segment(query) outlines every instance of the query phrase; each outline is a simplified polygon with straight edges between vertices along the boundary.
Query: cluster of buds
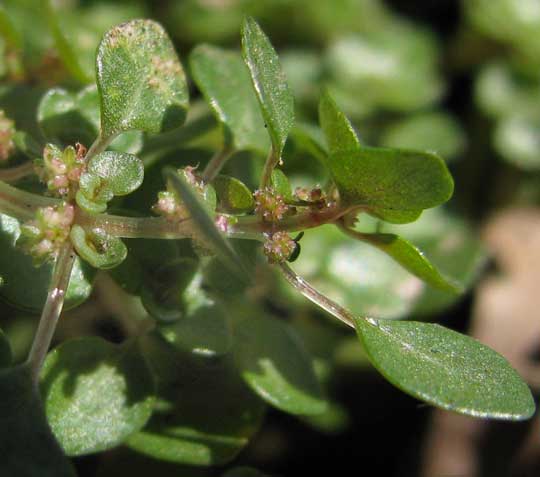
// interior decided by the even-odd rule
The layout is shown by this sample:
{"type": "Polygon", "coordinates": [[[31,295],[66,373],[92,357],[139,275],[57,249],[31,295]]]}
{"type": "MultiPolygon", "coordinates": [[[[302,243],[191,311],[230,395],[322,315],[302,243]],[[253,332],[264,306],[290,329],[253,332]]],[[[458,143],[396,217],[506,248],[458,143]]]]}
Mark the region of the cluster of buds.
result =
{"type": "Polygon", "coordinates": [[[278,222],[282,220],[284,216],[291,212],[291,207],[285,203],[285,200],[283,196],[277,193],[271,188],[266,188],[255,191],[253,195],[255,200],[255,211],[265,222],[278,222]]]}
{"type": "Polygon", "coordinates": [[[13,139],[15,132],[15,126],[13,121],[6,117],[4,111],[0,109],[0,161],[4,162],[8,159],[14,150],[15,146],[13,139]]]}
{"type": "MultiPolygon", "coordinates": [[[[167,183],[167,191],[159,191],[157,203],[153,205],[152,210],[156,214],[161,216],[172,222],[186,219],[190,217],[190,213],[189,212],[170,184],[167,183]]],[[[187,183],[193,187],[194,191],[204,199],[206,187],[204,183],[195,173],[196,168],[189,166],[178,170],[177,172],[183,176],[187,183]]]]}
{"type": "Polygon", "coordinates": [[[55,258],[63,243],[68,239],[74,218],[75,210],[73,205],[65,202],[58,206],[41,208],[36,212],[36,218],[22,225],[20,235],[17,241],[17,245],[21,247],[25,252],[32,256],[36,265],[39,265],[55,258]]]}
{"type": "Polygon", "coordinates": [[[62,151],[57,146],[50,144],[46,145],[43,152],[43,158],[36,161],[35,168],[39,178],[42,182],[46,183],[49,191],[54,195],[67,198],[72,198],[78,187],[80,178],[85,169],[85,164],[86,148],[78,142],[75,147],[69,146],[62,151]]]}
{"type": "Polygon", "coordinates": [[[296,199],[300,201],[308,203],[318,208],[322,208],[325,207],[327,201],[326,196],[323,191],[319,188],[315,188],[310,190],[302,187],[296,187],[294,194],[296,199]]]}
{"type": "Polygon", "coordinates": [[[282,263],[291,259],[293,255],[298,248],[297,242],[286,232],[281,231],[268,236],[263,248],[264,253],[267,257],[270,263],[282,263]]]}

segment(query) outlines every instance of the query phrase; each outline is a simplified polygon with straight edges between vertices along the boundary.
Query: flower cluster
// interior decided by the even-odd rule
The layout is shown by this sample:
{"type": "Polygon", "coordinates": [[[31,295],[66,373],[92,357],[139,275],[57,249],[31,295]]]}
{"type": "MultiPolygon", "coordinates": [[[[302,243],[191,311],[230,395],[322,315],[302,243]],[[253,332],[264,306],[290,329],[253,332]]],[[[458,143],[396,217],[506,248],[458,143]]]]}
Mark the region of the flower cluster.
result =
{"type": "Polygon", "coordinates": [[[64,202],[60,205],[53,207],[39,208],[34,219],[22,225],[20,235],[17,241],[17,245],[21,247],[25,252],[32,256],[36,265],[39,265],[55,258],[62,244],[68,239],[75,214],[75,210],[73,205],[64,202]]]}
{"type": "MultiPolygon", "coordinates": [[[[190,217],[190,213],[169,183],[167,183],[167,190],[158,192],[158,201],[152,208],[153,212],[165,218],[170,221],[178,221],[186,219],[190,217]]],[[[182,174],[187,183],[192,186],[195,192],[204,200],[207,187],[204,183],[195,173],[196,168],[189,166],[178,170],[178,174],[182,174]]]]}
{"type": "Polygon", "coordinates": [[[287,232],[276,232],[268,237],[264,245],[263,250],[270,263],[282,263],[290,259],[298,245],[287,232]]]}
{"type": "Polygon", "coordinates": [[[85,162],[86,148],[78,142],[75,147],[69,146],[62,151],[56,146],[52,144],[47,144],[44,149],[42,159],[37,160],[35,165],[36,171],[41,181],[47,184],[48,189],[53,195],[72,198],[78,187],[80,178],[85,169],[85,162]]]}
{"type": "Polygon", "coordinates": [[[15,129],[14,122],[5,116],[4,110],[0,110],[0,161],[6,161],[10,156],[15,149],[15,145],[13,139],[15,133],[15,129]]]}
{"type": "Polygon", "coordinates": [[[286,204],[283,196],[277,193],[271,188],[265,188],[265,189],[254,191],[255,207],[256,213],[261,216],[262,219],[267,222],[278,222],[283,219],[284,216],[291,211],[291,207],[286,204]]]}

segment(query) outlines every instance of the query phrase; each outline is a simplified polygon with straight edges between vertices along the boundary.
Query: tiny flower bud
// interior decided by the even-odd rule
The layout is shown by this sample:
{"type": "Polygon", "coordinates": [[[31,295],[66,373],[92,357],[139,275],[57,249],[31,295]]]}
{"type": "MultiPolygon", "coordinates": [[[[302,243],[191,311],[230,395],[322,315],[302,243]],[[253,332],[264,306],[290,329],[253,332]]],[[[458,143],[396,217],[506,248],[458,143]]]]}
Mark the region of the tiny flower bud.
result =
{"type": "Polygon", "coordinates": [[[284,232],[276,232],[268,238],[263,247],[263,250],[270,263],[282,263],[288,260],[296,249],[297,245],[288,233],[284,232]]]}
{"type": "Polygon", "coordinates": [[[264,221],[271,222],[277,222],[283,219],[284,216],[290,211],[290,207],[285,202],[283,196],[278,194],[272,188],[266,188],[262,190],[258,190],[254,192],[255,208],[256,213],[260,215],[264,221]]]}

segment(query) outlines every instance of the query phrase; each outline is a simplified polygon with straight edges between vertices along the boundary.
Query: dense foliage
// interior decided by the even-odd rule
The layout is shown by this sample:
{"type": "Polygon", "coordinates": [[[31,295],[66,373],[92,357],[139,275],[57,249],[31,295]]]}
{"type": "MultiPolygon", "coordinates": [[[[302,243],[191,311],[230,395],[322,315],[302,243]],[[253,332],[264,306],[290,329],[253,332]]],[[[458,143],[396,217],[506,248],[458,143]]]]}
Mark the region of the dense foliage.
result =
{"type": "MultiPolygon", "coordinates": [[[[485,253],[466,221],[440,207],[453,195],[454,182],[445,159],[460,156],[465,146],[463,131],[451,116],[434,108],[445,90],[435,62],[437,46],[430,33],[395,17],[374,1],[359,1],[370,20],[351,28],[345,4],[341,18],[329,13],[325,1],[307,2],[242,2],[218,14],[196,2],[173,2],[163,20],[189,54],[180,61],[175,45],[160,22],[143,18],[145,9],[134,3],[88,4],[79,10],[33,0],[18,0],[1,5],[0,168],[0,297],[14,309],[41,316],[37,329],[17,334],[14,319],[0,336],[0,360],[2,476],[75,476],[70,458],[105,451],[122,445],[152,458],[180,465],[205,466],[230,464],[260,428],[269,405],[327,431],[340,428],[344,411],[328,391],[339,350],[346,350],[356,362],[371,363],[390,383],[425,403],[471,416],[508,420],[529,419],[536,409],[529,387],[503,357],[472,338],[424,320],[451,306],[471,287],[485,261],[485,253]],[[319,46],[318,50],[295,49],[278,56],[268,37],[250,13],[266,21],[277,38],[282,34],[271,19],[289,8],[291,16],[305,10],[316,28],[296,29],[295,34],[319,46]],[[91,327],[104,316],[115,316],[120,335],[118,340],[91,327]],[[68,311],[62,321],[78,322],[51,344],[62,310],[68,311]],[[31,21],[37,3],[46,8],[46,22],[31,21]],[[221,29],[211,27],[220,15],[221,29]],[[381,110],[388,115],[380,128],[381,110]]],[[[516,64],[505,58],[483,66],[477,81],[478,104],[496,121],[493,145],[503,158],[527,170],[539,169],[539,143],[515,140],[537,127],[537,86],[527,69],[537,51],[520,35],[501,38],[516,47],[516,64]],[[529,76],[526,82],[516,80],[517,73],[529,76]]],[[[482,20],[493,13],[490,2],[471,1],[466,8],[472,22],[498,40],[501,32],[482,20]]],[[[263,475],[252,469],[236,467],[223,474],[229,477],[263,475]]]]}

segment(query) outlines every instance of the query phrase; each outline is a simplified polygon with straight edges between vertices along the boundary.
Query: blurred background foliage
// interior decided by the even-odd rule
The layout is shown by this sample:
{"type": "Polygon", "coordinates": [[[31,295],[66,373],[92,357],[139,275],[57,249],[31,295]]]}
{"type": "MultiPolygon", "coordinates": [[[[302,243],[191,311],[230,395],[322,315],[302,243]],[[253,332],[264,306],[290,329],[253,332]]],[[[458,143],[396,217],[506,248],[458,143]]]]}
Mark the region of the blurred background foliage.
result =
{"type": "MultiPolygon", "coordinates": [[[[297,125],[284,151],[284,169],[294,186],[325,182],[326,178],[305,136],[306,130],[317,136],[316,117],[320,88],[328,86],[340,107],[348,114],[365,144],[438,151],[447,160],[456,180],[455,196],[447,207],[425,212],[417,223],[382,227],[384,231],[396,231],[417,245],[440,269],[466,286],[466,294],[456,297],[433,290],[369,245],[353,242],[333,227],[307,231],[295,269],[322,291],[358,314],[397,319],[411,318],[441,322],[457,330],[472,329],[475,292],[492,271],[503,277],[505,270],[482,233],[484,224],[501,209],[528,207],[535,211],[540,199],[540,0],[418,0],[414,2],[371,0],[203,0],[120,1],[58,0],[47,11],[40,0],[4,0],[0,5],[0,105],[19,127],[43,135],[32,114],[45,88],[57,85],[77,89],[94,81],[94,54],[102,34],[113,25],[135,17],[150,17],[162,22],[175,42],[186,69],[189,51],[201,42],[239,48],[239,26],[245,14],[254,15],[276,46],[296,99],[297,125]],[[75,59],[61,46],[67,41],[75,53],[75,59]]],[[[334,404],[324,416],[299,419],[270,410],[256,440],[240,455],[239,461],[278,475],[331,471],[366,460],[378,470],[369,475],[419,475],[424,459],[430,411],[392,387],[371,371],[354,336],[334,324],[264,268],[258,288],[251,291],[265,308],[289,321],[303,338],[334,404]]],[[[159,166],[204,163],[221,138],[213,125],[194,141],[189,138],[152,153],[152,138],[145,145],[152,164],[147,173],[148,186],[125,200],[128,206],[146,213],[159,185],[159,166]]],[[[141,475],[220,475],[222,469],[191,469],[156,462],[124,448],[77,460],[80,476],[141,475]]],[[[528,425],[496,424],[498,438],[487,438],[476,459],[478,475],[509,476],[509,464],[525,436],[528,425]]],[[[106,306],[101,320],[86,317],[84,306],[67,314],[59,338],[80,334],[76,327],[120,341],[126,320],[110,319],[115,312],[106,306]]],[[[11,341],[17,360],[25,356],[37,318],[2,304],[2,326],[11,341]]],[[[262,160],[247,162],[236,156],[227,167],[249,185],[254,185],[262,160]]],[[[208,115],[209,109],[193,86],[191,124],[208,115]]],[[[363,230],[382,228],[375,219],[362,218],[357,226],[363,230]]]]}

